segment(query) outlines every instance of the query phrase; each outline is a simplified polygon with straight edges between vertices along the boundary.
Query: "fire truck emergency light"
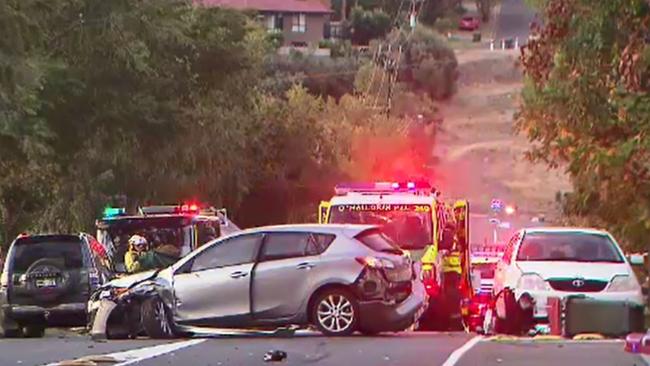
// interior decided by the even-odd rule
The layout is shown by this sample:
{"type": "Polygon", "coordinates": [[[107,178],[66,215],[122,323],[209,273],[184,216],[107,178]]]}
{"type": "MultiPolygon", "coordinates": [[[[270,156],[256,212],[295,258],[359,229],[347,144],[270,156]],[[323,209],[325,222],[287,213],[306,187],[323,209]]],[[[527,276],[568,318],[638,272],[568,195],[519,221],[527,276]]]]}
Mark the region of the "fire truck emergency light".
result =
{"type": "Polygon", "coordinates": [[[432,186],[426,182],[376,182],[374,183],[349,183],[339,184],[335,186],[335,191],[337,195],[343,195],[352,192],[363,193],[361,192],[370,193],[383,193],[400,192],[422,190],[431,190],[432,186]]]}
{"type": "Polygon", "coordinates": [[[110,207],[106,207],[103,212],[103,216],[106,217],[112,217],[122,215],[126,214],[125,213],[125,208],[118,208],[110,207]]]}

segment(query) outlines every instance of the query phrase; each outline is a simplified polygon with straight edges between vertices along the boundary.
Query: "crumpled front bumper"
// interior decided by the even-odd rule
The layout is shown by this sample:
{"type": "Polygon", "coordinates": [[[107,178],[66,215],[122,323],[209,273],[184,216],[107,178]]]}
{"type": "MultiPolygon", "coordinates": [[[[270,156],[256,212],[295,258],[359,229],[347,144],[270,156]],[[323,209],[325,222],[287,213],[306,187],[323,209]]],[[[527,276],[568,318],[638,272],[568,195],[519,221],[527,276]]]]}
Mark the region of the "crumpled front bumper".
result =
{"type": "Polygon", "coordinates": [[[412,282],[412,290],[410,295],[406,299],[399,303],[388,303],[380,300],[374,301],[363,301],[359,303],[360,315],[360,328],[366,331],[372,332],[393,331],[400,331],[406,329],[417,321],[423,313],[428,303],[428,298],[423,283],[417,279],[412,282]]]}
{"type": "Polygon", "coordinates": [[[605,291],[585,293],[573,292],[564,292],[552,290],[535,291],[515,289],[515,296],[518,301],[522,294],[527,293],[531,295],[535,302],[534,315],[536,319],[548,319],[548,297],[556,297],[562,299],[571,296],[585,296],[596,300],[618,302],[628,302],[640,305],[646,305],[643,296],[640,291],[614,292],[609,292],[605,291]]]}
{"type": "Polygon", "coordinates": [[[92,339],[94,340],[107,338],[107,326],[109,318],[113,310],[117,307],[117,303],[107,299],[103,299],[92,303],[94,304],[90,308],[90,334],[92,339]]]}

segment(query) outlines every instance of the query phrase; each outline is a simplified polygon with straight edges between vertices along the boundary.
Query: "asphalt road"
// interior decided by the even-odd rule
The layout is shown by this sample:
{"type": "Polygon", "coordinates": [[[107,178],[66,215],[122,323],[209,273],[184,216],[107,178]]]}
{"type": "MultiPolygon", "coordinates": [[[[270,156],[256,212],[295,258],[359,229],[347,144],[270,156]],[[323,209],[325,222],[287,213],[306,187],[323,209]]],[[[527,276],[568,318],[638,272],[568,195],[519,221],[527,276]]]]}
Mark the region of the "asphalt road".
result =
{"type": "Polygon", "coordinates": [[[536,12],[526,4],[524,0],[502,0],[500,12],[497,18],[496,33],[496,40],[519,37],[520,45],[524,43],[530,33],[530,24],[533,20],[536,12]]]}
{"type": "MultiPolygon", "coordinates": [[[[640,366],[648,364],[638,355],[625,353],[621,341],[574,342],[570,341],[552,343],[527,340],[502,342],[486,339],[463,333],[438,333],[428,332],[391,334],[375,337],[327,338],[311,334],[287,338],[255,337],[199,338],[169,341],[138,340],[122,341],[93,342],[85,336],[73,335],[50,335],[42,339],[9,339],[0,341],[0,365],[67,365],[59,361],[78,359],[84,356],[90,356],[97,361],[105,359],[99,364],[109,366],[153,366],[176,365],[209,366],[244,365],[270,365],[263,361],[264,354],[271,349],[286,351],[287,359],[277,364],[283,365],[358,366],[374,365],[453,366],[518,366],[537,365],[640,366]]],[[[76,365],[92,366],[92,363],[77,363],[76,365]]]]}

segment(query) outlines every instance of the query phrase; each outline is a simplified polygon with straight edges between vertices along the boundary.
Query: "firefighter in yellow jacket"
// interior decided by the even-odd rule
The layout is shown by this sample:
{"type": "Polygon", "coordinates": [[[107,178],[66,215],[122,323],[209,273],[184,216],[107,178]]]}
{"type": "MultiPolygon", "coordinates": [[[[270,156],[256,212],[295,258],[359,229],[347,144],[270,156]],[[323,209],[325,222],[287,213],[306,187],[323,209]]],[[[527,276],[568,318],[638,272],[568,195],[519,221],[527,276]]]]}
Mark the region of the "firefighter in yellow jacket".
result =
{"type": "Polygon", "coordinates": [[[128,273],[135,273],[144,270],[143,265],[141,258],[144,258],[148,250],[148,242],[146,238],[142,236],[136,234],[131,237],[128,242],[128,249],[125,254],[124,261],[125,266],[128,273]]]}

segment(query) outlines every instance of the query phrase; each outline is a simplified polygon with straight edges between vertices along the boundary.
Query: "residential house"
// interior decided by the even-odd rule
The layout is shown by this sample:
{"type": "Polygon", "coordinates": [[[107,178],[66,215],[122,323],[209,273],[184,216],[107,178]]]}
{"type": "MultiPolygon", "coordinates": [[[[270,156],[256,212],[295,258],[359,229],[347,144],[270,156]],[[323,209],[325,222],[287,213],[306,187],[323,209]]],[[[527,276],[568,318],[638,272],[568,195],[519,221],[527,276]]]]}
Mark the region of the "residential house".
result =
{"type": "Polygon", "coordinates": [[[319,42],[326,38],[326,29],[329,25],[330,16],[332,12],[329,0],[196,0],[205,6],[218,6],[244,10],[254,10],[258,12],[260,19],[270,32],[281,32],[283,36],[284,46],[303,47],[318,47],[319,42]]]}

